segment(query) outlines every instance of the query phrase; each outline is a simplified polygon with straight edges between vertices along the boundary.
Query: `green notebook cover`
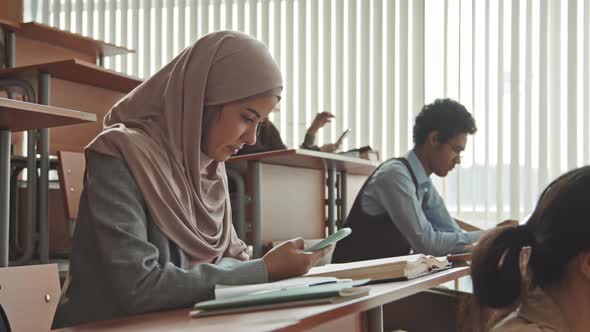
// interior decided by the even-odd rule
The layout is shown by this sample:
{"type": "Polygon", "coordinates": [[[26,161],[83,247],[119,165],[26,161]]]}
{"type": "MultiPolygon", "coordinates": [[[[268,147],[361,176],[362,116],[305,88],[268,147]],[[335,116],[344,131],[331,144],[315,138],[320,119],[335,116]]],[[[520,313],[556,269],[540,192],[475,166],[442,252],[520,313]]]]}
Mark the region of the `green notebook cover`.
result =
{"type": "Polygon", "coordinates": [[[201,302],[194,305],[194,309],[205,310],[218,310],[271,304],[316,299],[330,297],[346,297],[346,292],[343,292],[344,289],[362,285],[367,283],[369,279],[344,282],[326,284],[304,287],[297,287],[266,291],[228,298],[201,302]]]}

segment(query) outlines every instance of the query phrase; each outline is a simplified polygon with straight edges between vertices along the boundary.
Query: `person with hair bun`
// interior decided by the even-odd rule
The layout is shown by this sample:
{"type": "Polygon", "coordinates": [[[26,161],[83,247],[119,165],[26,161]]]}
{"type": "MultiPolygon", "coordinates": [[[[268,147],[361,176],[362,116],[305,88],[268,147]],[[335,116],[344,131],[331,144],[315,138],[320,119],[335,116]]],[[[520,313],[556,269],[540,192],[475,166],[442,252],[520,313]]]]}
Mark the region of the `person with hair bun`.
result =
{"type": "Polygon", "coordinates": [[[590,167],[586,166],[569,172],[559,177],[548,186],[541,195],[534,211],[526,224],[514,227],[504,227],[496,229],[483,236],[473,253],[471,275],[473,282],[474,304],[479,306],[479,314],[486,312],[475,324],[475,330],[480,331],[506,332],[519,331],[546,331],[573,332],[590,331],[590,205],[587,200],[590,195],[590,167]],[[509,310],[518,308],[498,323],[497,312],[509,310]]]}

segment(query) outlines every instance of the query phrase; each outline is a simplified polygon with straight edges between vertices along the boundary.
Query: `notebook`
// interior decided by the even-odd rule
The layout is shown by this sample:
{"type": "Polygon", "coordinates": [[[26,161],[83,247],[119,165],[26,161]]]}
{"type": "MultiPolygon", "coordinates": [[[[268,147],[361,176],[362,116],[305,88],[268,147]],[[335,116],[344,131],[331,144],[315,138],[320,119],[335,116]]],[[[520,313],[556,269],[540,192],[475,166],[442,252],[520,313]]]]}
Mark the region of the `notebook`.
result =
{"type": "Polygon", "coordinates": [[[387,258],[347,263],[333,264],[312,268],[305,276],[327,276],[339,278],[348,278],[353,280],[366,279],[371,279],[371,282],[389,280],[404,280],[411,279],[426,274],[443,269],[450,268],[451,266],[445,257],[436,257],[420,254],[413,255],[387,258]]]}
{"type": "Polygon", "coordinates": [[[196,317],[245,312],[315,304],[330,303],[335,303],[363,296],[368,294],[370,288],[362,287],[356,287],[367,283],[370,280],[358,280],[309,286],[291,287],[257,292],[225,298],[200,302],[194,305],[194,310],[190,312],[190,316],[196,317]]]}
{"type": "Polygon", "coordinates": [[[351,279],[340,279],[333,277],[296,277],[274,282],[254,284],[244,285],[221,285],[219,284],[215,286],[215,299],[221,299],[258,292],[289,288],[308,286],[313,286],[332,283],[352,281],[351,279]]]}

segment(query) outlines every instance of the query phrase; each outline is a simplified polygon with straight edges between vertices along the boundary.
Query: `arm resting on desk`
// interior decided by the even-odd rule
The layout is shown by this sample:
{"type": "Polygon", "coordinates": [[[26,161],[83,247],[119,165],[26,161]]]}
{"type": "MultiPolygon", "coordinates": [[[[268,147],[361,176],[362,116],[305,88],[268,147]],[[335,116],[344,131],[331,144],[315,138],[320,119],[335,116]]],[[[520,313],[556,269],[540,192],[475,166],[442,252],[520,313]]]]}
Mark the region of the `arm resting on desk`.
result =
{"type": "Polygon", "coordinates": [[[471,231],[481,231],[482,229],[478,227],[463,221],[459,220],[460,219],[455,219],[455,220],[457,224],[462,230],[470,232],[471,231]]]}
{"type": "Polygon", "coordinates": [[[74,240],[74,249],[72,263],[72,280],[80,285],[76,289],[93,286],[98,283],[111,294],[103,295],[107,300],[117,304],[128,314],[173,308],[190,306],[196,302],[214,297],[214,287],[215,283],[232,284],[267,282],[267,272],[263,260],[255,260],[244,262],[229,258],[224,258],[217,264],[191,264],[189,258],[182,253],[180,249],[162,233],[150,217],[142,195],[124,161],[98,154],[89,153],[86,184],[82,197],[79,220],[74,240]],[[93,272],[80,276],[75,276],[78,264],[93,272]],[[83,261],[91,260],[94,256],[99,261],[92,264],[83,261]],[[88,280],[78,280],[82,277],[88,280]]]}
{"type": "MultiPolygon", "coordinates": [[[[367,189],[363,204],[365,211],[373,205],[379,207],[387,213],[390,219],[404,236],[416,253],[423,253],[438,256],[454,253],[465,252],[466,246],[476,241],[480,234],[478,232],[442,231],[436,230],[425,214],[421,203],[416,196],[415,187],[409,173],[400,168],[385,169],[373,175],[373,181],[367,189]]],[[[447,220],[452,223],[451,219],[447,220]]]]}

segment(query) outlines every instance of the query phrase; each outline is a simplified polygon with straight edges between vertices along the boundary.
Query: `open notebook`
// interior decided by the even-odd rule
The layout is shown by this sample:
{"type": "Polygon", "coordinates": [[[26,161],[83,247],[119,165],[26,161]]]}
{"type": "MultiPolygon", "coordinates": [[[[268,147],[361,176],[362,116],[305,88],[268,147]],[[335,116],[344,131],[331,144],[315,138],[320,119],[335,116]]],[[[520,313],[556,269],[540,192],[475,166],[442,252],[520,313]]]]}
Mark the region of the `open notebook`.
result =
{"type": "Polygon", "coordinates": [[[371,281],[396,280],[410,279],[438,270],[450,267],[448,260],[444,257],[436,257],[420,254],[413,255],[371,260],[338,264],[333,264],[312,268],[305,276],[315,276],[343,278],[348,278],[353,280],[364,279],[371,279],[371,281]]]}
{"type": "Polygon", "coordinates": [[[369,280],[339,282],[309,286],[290,287],[261,291],[218,299],[200,302],[194,305],[195,310],[191,311],[190,316],[195,317],[263,310],[315,304],[331,303],[335,303],[366,295],[367,295],[370,289],[362,287],[356,287],[367,283],[369,280]]]}

